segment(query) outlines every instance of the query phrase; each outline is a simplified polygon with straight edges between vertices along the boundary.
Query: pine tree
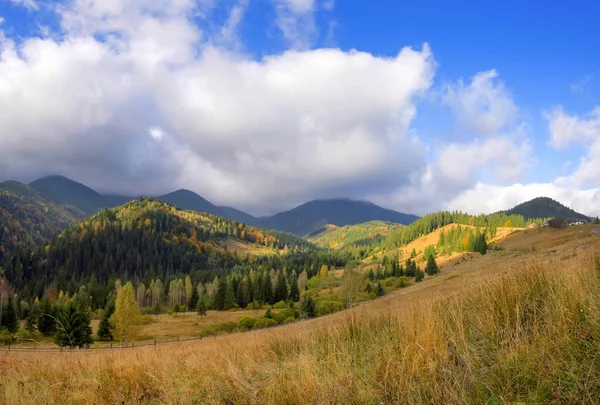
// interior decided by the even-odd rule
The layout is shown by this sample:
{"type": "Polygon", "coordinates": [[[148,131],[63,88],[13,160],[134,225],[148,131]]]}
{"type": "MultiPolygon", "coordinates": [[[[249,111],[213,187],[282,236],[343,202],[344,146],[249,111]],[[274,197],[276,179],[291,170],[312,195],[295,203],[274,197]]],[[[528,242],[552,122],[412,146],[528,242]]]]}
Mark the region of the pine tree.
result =
{"type": "Polygon", "coordinates": [[[140,310],[135,297],[134,287],[130,281],[126,285],[119,289],[115,303],[115,310],[110,319],[110,323],[114,327],[113,332],[115,339],[122,341],[126,341],[134,339],[137,335],[141,321],[140,310]]]}
{"type": "Polygon", "coordinates": [[[295,277],[291,277],[293,278],[290,281],[290,300],[294,302],[298,302],[300,298],[300,295],[298,283],[295,277]]]}
{"type": "Polygon", "coordinates": [[[431,276],[438,273],[439,272],[439,268],[433,256],[429,256],[426,267],[425,272],[427,275],[431,276]]]}
{"type": "Polygon", "coordinates": [[[419,282],[423,280],[424,278],[424,272],[421,270],[417,268],[415,272],[415,282],[419,282]]]}
{"type": "Polygon", "coordinates": [[[7,305],[3,309],[2,319],[2,323],[0,326],[6,328],[9,332],[13,333],[17,332],[19,328],[16,311],[12,297],[8,301],[7,305]]]}
{"type": "Polygon", "coordinates": [[[276,302],[282,301],[286,301],[288,297],[288,292],[286,280],[285,281],[285,276],[281,273],[280,272],[277,279],[277,283],[274,292],[274,296],[273,301],[276,302]]]}
{"type": "Polygon", "coordinates": [[[115,302],[111,300],[111,302],[107,305],[106,309],[102,312],[97,333],[98,338],[102,340],[108,340],[113,341],[112,327],[110,323],[110,319],[113,314],[115,310],[115,302]]]}
{"type": "Polygon", "coordinates": [[[273,295],[273,289],[270,275],[269,274],[265,274],[264,279],[264,290],[263,288],[264,295],[264,299],[265,303],[272,304],[274,304],[273,295]]]}
{"type": "Polygon", "coordinates": [[[198,315],[203,316],[205,316],[207,312],[205,304],[203,299],[199,299],[197,303],[197,307],[196,308],[198,315]]]}
{"type": "Polygon", "coordinates": [[[378,282],[377,285],[376,291],[376,295],[379,296],[379,297],[384,295],[385,293],[384,289],[380,282],[378,282]]]}
{"type": "Polygon", "coordinates": [[[309,318],[313,318],[317,315],[316,304],[314,300],[311,296],[306,295],[303,300],[301,304],[301,309],[304,314],[309,318]]]}
{"type": "Polygon", "coordinates": [[[44,295],[40,302],[39,309],[38,328],[39,332],[46,336],[50,336],[55,333],[56,328],[55,311],[50,302],[48,296],[44,295]]]}
{"type": "Polygon", "coordinates": [[[219,280],[215,296],[215,306],[217,310],[223,310],[225,309],[225,305],[227,290],[227,281],[224,275],[219,280]]]}
{"type": "Polygon", "coordinates": [[[29,332],[34,332],[36,329],[37,320],[36,315],[33,311],[30,311],[27,316],[26,318],[25,325],[25,329],[29,332]]]}
{"type": "Polygon", "coordinates": [[[231,280],[229,280],[226,284],[226,292],[225,296],[224,309],[227,310],[231,309],[235,307],[235,297],[233,284],[231,280]]]}
{"type": "Polygon", "coordinates": [[[74,300],[70,300],[69,302],[59,307],[57,313],[57,329],[54,335],[54,340],[57,345],[61,347],[82,347],[87,346],[93,342],[92,337],[92,330],[90,326],[90,318],[88,310],[82,303],[79,303],[74,300]]]}
{"type": "Polygon", "coordinates": [[[193,288],[193,290],[190,298],[188,304],[188,308],[191,310],[195,310],[199,299],[198,290],[197,288],[193,288]]]}

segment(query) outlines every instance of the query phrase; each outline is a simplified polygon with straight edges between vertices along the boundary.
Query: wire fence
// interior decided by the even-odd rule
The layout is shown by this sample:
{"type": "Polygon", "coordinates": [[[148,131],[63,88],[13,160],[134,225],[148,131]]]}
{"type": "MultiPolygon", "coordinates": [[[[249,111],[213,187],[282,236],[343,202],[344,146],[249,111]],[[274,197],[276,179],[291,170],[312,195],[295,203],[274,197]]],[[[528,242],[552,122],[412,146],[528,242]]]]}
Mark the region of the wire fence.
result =
{"type": "Polygon", "coordinates": [[[101,345],[93,347],[63,347],[46,347],[35,344],[32,346],[25,346],[21,344],[16,345],[12,344],[0,348],[0,352],[37,352],[42,353],[47,352],[72,353],[76,353],[98,351],[106,351],[130,349],[134,349],[148,347],[156,347],[161,345],[181,343],[206,339],[202,337],[195,338],[180,338],[169,340],[154,340],[153,342],[145,343],[113,343],[101,345]]]}

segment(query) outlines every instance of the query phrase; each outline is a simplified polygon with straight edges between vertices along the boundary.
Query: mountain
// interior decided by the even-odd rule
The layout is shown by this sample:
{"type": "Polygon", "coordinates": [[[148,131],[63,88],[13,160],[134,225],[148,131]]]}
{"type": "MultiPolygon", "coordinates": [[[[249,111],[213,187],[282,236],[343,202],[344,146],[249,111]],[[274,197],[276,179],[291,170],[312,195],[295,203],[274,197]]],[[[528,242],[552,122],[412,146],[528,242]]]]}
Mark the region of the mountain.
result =
{"type": "Polygon", "coordinates": [[[375,220],[399,223],[406,225],[418,219],[419,217],[383,208],[369,202],[357,201],[346,199],[333,199],[329,200],[316,200],[308,202],[291,210],[280,213],[273,216],[259,219],[261,226],[280,230],[300,236],[304,236],[316,231],[329,224],[339,226],[352,225],[375,220]]]}
{"type": "Polygon", "coordinates": [[[16,249],[42,242],[61,230],[67,215],[58,208],[52,206],[42,199],[38,199],[33,192],[26,199],[6,191],[4,187],[8,188],[18,186],[17,184],[10,184],[0,183],[0,263],[7,254],[16,249]]]}
{"type": "Polygon", "coordinates": [[[241,222],[245,223],[248,225],[252,225],[257,226],[260,224],[260,220],[257,218],[240,210],[231,207],[223,206],[219,206],[218,209],[222,216],[241,222]]]}
{"type": "Polygon", "coordinates": [[[183,210],[192,210],[200,213],[205,212],[211,214],[221,214],[220,210],[213,204],[197,194],[191,191],[185,189],[181,189],[174,192],[157,197],[156,199],[172,204],[183,210]]]}
{"type": "Polygon", "coordinates": [[[88,215],[92,215],[101,209],[108,207],[107,198],[86,186],[62,176],[49,176],[32,182],[28,186],[37,191],[45,197],[58,203],[71,205],[76,207],[84,213],[88,215]]]}
{"type": "Polygon", "coordinates": [[[358,246],[373,245],[380,242],[394,230],[402,228],[405,225],[377,220],[358,224],[339,227],[332,225],[328,225],[308,235],[307,240],[319,247],[333,249],[342,249],[349,246],[358,246]]]}
{"type": "Polygon", "coordinates": [[[539,197],[518,205],[509,210],[503,212],[509,215],[522,215],[525,219],[542,218],[552,218],[575,219],[581,219],[588,222],[590,218],[565,206],[557,201],[547,197],[539,197]]]}

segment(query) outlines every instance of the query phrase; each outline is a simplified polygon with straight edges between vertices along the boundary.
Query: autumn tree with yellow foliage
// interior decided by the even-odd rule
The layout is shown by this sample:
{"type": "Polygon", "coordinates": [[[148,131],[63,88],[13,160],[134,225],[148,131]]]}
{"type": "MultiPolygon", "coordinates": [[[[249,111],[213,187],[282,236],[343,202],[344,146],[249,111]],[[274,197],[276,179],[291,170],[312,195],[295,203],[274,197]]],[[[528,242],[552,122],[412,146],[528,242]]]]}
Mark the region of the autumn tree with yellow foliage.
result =
{"type": "Polygon", "coordinates": [[[126,285],[118,289],[115,305],[115,311],[111,318],[111,322],[113,329],[113,334],[114,338],[120,341],[126,341],[134,339],[138,334],[141,323],[141,319],[140,310],[135,296],[134,287],[130,281],[126,285]]]}

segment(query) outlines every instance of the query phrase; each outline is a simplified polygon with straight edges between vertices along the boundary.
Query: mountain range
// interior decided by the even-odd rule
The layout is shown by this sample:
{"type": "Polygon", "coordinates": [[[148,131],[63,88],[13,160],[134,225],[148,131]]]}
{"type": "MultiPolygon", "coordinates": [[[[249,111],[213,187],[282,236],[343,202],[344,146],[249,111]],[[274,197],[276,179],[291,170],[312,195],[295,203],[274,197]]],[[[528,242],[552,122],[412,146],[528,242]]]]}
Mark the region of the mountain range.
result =
{"type": "MultiPolygon", "coordinates": [[[[299,236],[303,236],[321,229],[326,225],[345,226],[375,220],[398,223],[407,225],[420,217],[383,208],[369,202],[346,199],[316,200],[308,202],[290,210],[271,216],[258,218],[235,208],[217,206],[194,192],[182,189],[154,198],[174,205],[182,209],[218,215],[254,226],[278,230],[299,236]]],[[[74,222],[88,217],[103,209],[115,207],[138,198],[137,196],[103,195],[85,185],[61,176],[50,176],[25,184],[14,181],[6,181],[0,184],[0,189],[38,205],[55,213],[62,223],[74,222]]]]}

